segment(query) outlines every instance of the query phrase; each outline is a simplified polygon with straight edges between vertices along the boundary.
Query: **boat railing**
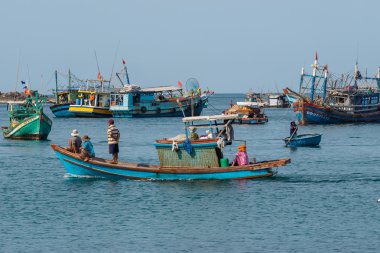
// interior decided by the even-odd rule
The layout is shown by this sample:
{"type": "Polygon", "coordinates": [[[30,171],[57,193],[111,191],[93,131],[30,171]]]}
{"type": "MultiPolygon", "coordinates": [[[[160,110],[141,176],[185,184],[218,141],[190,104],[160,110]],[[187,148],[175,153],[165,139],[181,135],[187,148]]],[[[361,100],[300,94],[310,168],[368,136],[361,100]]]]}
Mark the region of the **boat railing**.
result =
{"type": "Polygon", "coordinates": [[[330,107],[331,108],[342,111],[353,112],[364,112],[377,110],[380,105],[380,103],[376,103],[378,104],[359,105],[341,105],[333,104],[329,105],[330,107]]]}

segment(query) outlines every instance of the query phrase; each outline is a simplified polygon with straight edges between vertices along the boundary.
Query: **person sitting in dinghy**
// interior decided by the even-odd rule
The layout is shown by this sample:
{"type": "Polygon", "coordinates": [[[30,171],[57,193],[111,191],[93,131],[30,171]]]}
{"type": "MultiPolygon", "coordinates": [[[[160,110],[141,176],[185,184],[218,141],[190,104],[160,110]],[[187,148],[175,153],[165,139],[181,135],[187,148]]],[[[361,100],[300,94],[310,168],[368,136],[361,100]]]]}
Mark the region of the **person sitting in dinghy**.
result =
{"type": "Polygon", "coordinates": [[[79,138],[79,134],[78,130],[74,129],[71,134],[72,137],[69,140],[69,146],[68,150],[71,152],[78,154],[82,153],[81,152],[81,149],[82,141],[80,137],[79,138]]]}
{"type": "Polygon", "coordinates": [[[246,151],[246,147],[245,145],[242,145],[238,146],[238,148],[239,151],[236,153],[235,158],[232,164],[232,166],[240,166],[247,165],[249,164],[249,160],[248,155],[246,151]]]}
{"type": "Polygon", "coordinates": [[[297,134],[298,128],[294,121],[292,121],[290,127],[290,137],[297,137],[297,134]]]}
{"type": "Polygon", "coordinates": [[[92,143],[91,144],[90,138],[88,135],[84,135],[82,138],[82,144],[80,156],[84,161],[89,161],[90,158],[95,157],[95,154],[92,143]]]}

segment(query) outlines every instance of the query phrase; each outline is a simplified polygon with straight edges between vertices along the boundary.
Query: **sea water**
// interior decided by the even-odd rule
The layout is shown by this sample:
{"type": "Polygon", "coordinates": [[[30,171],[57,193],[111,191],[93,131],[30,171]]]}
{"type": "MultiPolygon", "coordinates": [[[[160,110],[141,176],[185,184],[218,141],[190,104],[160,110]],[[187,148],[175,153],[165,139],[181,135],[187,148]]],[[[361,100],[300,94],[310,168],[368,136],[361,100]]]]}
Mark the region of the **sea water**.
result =
{"type": "MultiPolygon", "coordinates": [[[[233,181],[195,181],[163,182],[95,179],[67,177],[65,170],[51,149],[50,144],[67,145],[72,129],[78,129],[81,135],[88,134],[91,138],[97,156],[109,158],[107,142],[107,119],[63,118],[54,118],[47,106],[44,111],[53,119],[53,127],[48,141],[32,141],[0,140],[0,252],[217,252],[380,252],[380,203],[376,203],[380,196],[380,124],[360,124],[301,126],[298,133],[323,133],[320,148],[285,148],[283,140],[289,133],[289,122],[296,119],[292,109],[264,109],[270,121],[264,125],[235,125],[235,139],[247,141],[247,150],[251,160],[254,156],[257,161],[287,157],[293,159],[289,166],[278,168],[278,176],[268,179],[233,181]]],[[[158,160],[153,144],[154,140],[183,133],[183,125],[179,118],[153,118],[149,119],[115,119],[115,124],[121,130],[120,160],[156,164],[158,160]]],[[[208,108],[202,114],[218,114],[228,107],[231,99],[235,101],[244,99],[244,95],[225,94],[212,97],[208,108]]],[[[232,160],[237,146],[242,143],[237,142],[224,149],[225,156],[232,160]]],[[[5,105],[0,107],[0,125],[9,125],[5,105]]]]}

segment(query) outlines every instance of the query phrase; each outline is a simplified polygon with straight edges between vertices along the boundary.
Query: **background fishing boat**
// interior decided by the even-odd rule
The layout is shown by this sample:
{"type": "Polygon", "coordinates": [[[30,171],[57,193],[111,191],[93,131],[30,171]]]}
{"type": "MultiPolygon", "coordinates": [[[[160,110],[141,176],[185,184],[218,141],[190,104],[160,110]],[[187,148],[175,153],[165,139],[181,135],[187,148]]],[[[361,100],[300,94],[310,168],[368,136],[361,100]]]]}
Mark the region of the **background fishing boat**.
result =
{"type": "Polygon", "coordinates": [[[55,102],[54,104],[50,106],[50,108],[55,117],[75,117],[74,113],[69,111],[70,105],[75,104],[76,100],[78,97],[78,87],[72,85],[72,75],[70,70],[69,69],[68,78],[68,85],[62,89],[59,89],[58,84],[58,71],[55,71],[55,81],[56,87],[54,91],[55,98],[55,102]]]}
{"type": "Polygon", "coordinates": [[[289,102],[287,96],[284,94],[269,94],[268,96],[269,102],[268,107],[277,108],[285,108],[289,107],[289,102]]]}
{"type": "Polygon", "coordinates": [[[70,104],[69,108],[69,112],[71,113],[76,117],[90,117],[97,118],[112,117],[112,112],[108,109],[110,109],[110,96],[112,88],[109,81],[100,79],[96,80],[86,80],[86,84],[81,86],[78,91],[78,96],[76,100],[75,104],[70,104]]]}
{"type": "Polygon", "coordinates": [[[342,123],[369,122],[380,122],[380,69],[379,67],[375,78],[365,76],[363,77],[358,68],[358,64],[356,62],[354,75],[343,75],[335,76],[329,73],[327,65],[319,66],[317,53],[312,67],[312,74],[306,74],[303,67],[301,73],[300,89],[299,93],[286,89],[288,96],[297,98],[292,105],[298,119],[301,124],[319,124],[342,123]]]}
{"type": "Polygon", "coordinates": [[[185,89],[182,88],[182,83],[179,82],[179,86],[164,86],[149,88],[142,88],[138,85],[129,84],[125,85],[120,89],[118,91],[111,94],[111,103],[110,110],[112,113],[113,117],[125,117],[129,118],[140,117],[174,117],[195,116],[199,116],[204,108],[207,107],[208,99],[214,92],[202,92],[197,79],[191,78],[187,80],[185,89]]]}
{"type": "Polygon", "coordinates": [[[233,120],[233,123],[238,124],[247,124],[251,125],[260,124],[264,124],[268,122],[268,117],[264,114],[263,109],[256,106],[247,106],[235,105],[231,104],[231,108],[228,109],[224,111],[224,114],[228,115],[233,114],[237,114],[238,116],[237,118],[233,120]]]}
{"type": "Polygon", "coordinates": [[[237,105],[246,106],[263,107],[267,107],[269,104],[263,97],[260,93],[254,93],[251,88],[248,93],[246,95],[245,101],[239,101],[236,103],[237,105]]]}
{"type": "Polygon", "coordinates": [[[12,139],[35,140],[43,140],[47,139],[52,127],[52,122],[49,117],[44,114],[43,109],[43,103],[46,99],[39,97],[38,91],[32,91],[26,90],[29,96],[23,104],[15,103],[8,104],[8,112],[10,123],[9,127],[2,127],[4,137],[12,139]]]}

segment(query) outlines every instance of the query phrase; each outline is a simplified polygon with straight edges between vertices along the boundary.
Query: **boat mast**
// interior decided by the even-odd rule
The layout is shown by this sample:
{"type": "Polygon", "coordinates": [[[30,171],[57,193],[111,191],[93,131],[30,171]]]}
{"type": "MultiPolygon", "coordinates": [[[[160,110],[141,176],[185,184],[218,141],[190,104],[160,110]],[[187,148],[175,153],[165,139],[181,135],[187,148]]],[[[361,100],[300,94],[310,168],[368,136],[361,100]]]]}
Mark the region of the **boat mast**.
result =
{"type": "Polygon", "coordinates": [[[356,61],[354,73],[354,88],[358,88],[357,81],[359,78],[360,80],[360,73],[358,69],[358,61],[356,61]]]}
{"type": "Polygon", "coordinates": [[[324,70],[324,76],[323,91],[323,100],[324,102],[326,98],[327,84],[327,79],[328,73],[327,64],[324,70]]]}
{"type": "Polygon", "coordinates": [[[312,65],[313,69],[312,76],[312,80],[310,94],[310,100],[312,101],[314,100],[315,84],[316,77],[318,65],[318,57],[317,52],[316,52],[314,64],[312,65]]]}
{"type": "Polygon", "coordinates": [[[380,67],[378,67],[378,70],[376,78],[377,88],[380,89],[380,67]]]}
{"type": "Polygon", "coordinates": [[[127,67],[124,60],[123,61],[124,68],[126,75],[125,73],[126,77],[126,81],[129,86],[130,84],[130,82],[128,72],[127,67]]]}
{"type": "Polygon", "coordinates": [[[70,68],[68,72],[69,76],[69,84],[68,89],[69,87],[69,91],[70,93],[71,85],[71,73],[70,68]]]}
{"type": "Polygon", "coordinates": [[[55,93],[56,97],[55,95],[56,99],[56,104],[58,104],[58,80],[57,80],[58,78],[57,74],[57,70],[55,70],[55,82],[56,86],[55,93]]]}
{"type": "Polygon", "coordinates": [[[304,67],[302,67],[301,71],[301,75],[299,89],[299,93],[301,94],[302,85],[304,80],[304,67]]]}

